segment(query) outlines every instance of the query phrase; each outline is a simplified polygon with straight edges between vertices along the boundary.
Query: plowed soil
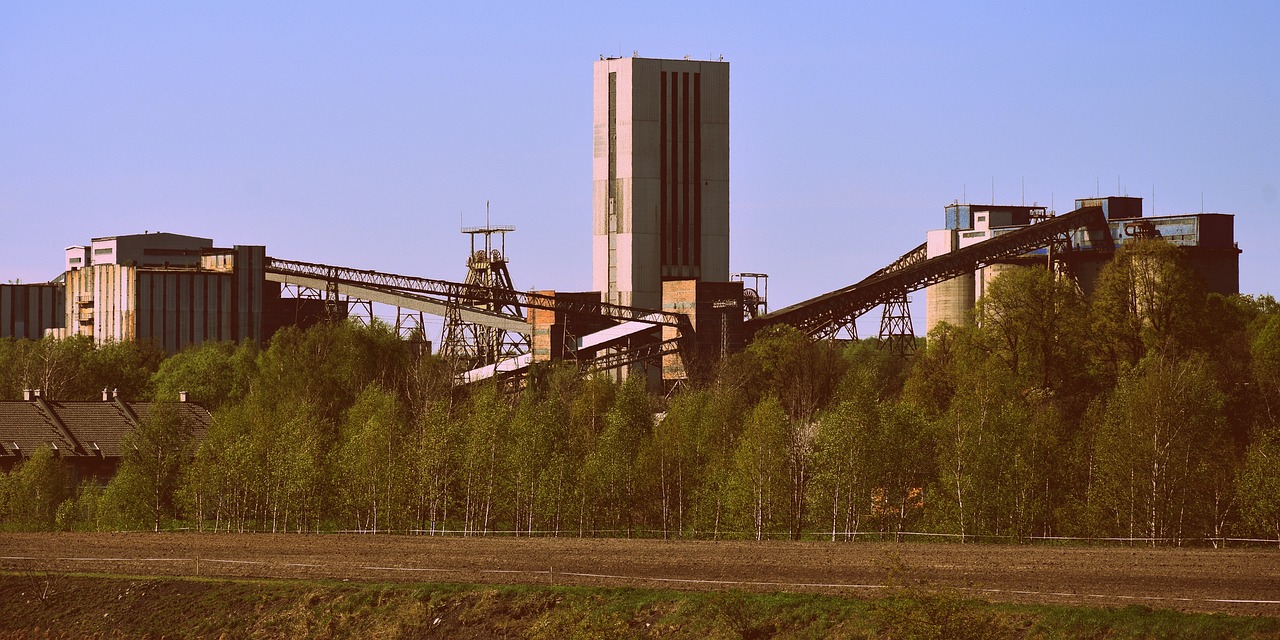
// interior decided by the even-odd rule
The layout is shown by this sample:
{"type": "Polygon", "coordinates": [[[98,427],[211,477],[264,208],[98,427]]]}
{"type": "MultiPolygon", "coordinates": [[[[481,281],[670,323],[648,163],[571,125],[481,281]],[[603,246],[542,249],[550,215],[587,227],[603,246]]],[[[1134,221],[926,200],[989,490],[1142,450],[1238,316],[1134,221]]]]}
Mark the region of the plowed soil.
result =
{"type": "Polygon", "coordinates": [[[521,538],[343,535],[145,533],[112,534],[49,533],[43,534],[0,534],[0,571],[324,579],[376,582],[439,582],[630,587],[690,590],[725,589],[820,592],[874,598],[900,587],[948,590],[962,596],[994,601],[1094,606],[1144,605],[1153,608],[1280,617],[1280,551],[1273,549],[1229,550],[1113,547],[1068,547],[907,543],[735,542],[554,538],[521,538]]]}

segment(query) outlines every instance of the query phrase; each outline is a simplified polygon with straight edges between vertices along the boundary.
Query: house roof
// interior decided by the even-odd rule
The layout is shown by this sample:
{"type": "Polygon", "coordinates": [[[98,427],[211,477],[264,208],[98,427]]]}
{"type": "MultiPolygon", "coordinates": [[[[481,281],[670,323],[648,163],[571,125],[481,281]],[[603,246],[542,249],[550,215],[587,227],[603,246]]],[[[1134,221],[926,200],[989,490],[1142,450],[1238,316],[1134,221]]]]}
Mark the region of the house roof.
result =
{"type": "MultiPolygon", "coordinates": [[[[116,401],[51,401],[35,397],[30,401],[0,401],[0,457],[28,456],[41,446],[52,446],[63,456],[84,456],[119,457],[123,454],[122,440],[143,420],[152,413],[156,403],[116,401]]],[[[203,441],[212,420],[210,412],[200,404],[192,402],[176,403],[179,416],[191,430],[196,442],[203,441]]]]}

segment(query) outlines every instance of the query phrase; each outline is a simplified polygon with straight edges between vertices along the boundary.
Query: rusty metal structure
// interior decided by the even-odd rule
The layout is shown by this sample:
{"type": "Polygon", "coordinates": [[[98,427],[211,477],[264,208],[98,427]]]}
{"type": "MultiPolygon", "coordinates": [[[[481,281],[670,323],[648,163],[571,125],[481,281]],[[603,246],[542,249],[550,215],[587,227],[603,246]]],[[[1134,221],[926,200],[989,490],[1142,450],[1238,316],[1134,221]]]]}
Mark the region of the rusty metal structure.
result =
{"type": "Polygon", "coordinates": [[[815,338],[831,338],[871,309],[893,302],[906,294],[964,273],[970,273],[978,266],[1021,255],[1054,244],[1078,229],[1085,229],[1096,244],[1106,244],[1111,240],[1102,209],[1098,207],[1086,207],[999,235],[984,241],[932,259],[926,258],[923,245],[914,249],[880,270],[855,284],[776,311],[745,323],[744,330],[750,335],[772,325],[783,324],[794,326],[815,338]]]}
{"type": "Polygon", "coordinates": [[[446,354],[457,353],[470,369],[459,367],[455,379],[461,384],[492,378],[521,375],[535,361],[568,359],[589,370],[607,370],[644,362],[664,362],[664,375],[672,371],[671,379],[689,374],[693,362],[721,356],[740,347],[763,328],[780,324],[791,325],[818,339],[830,339],[849,331],[858,317],[878,306],[884,307],[880,337],[884,346],[898,353],[910,353],[916,342],[907,306],[907,294],[980,266],[1052,246],[1063,260],[1070,255],[1072,234],[1082,231],[1098,246],[1111,240],[1101,208],[1089,207],[1051,217],[948,254],[928,260],[923,244],[851,286],[773,312],[751,313],[753,303],[759,311],[768,310],[761,295],[749,304],[743,279],[768,277],[763,274],[741,274],[738,283],[704,283],[671,290],[672,304],[660,311],[600,302],[590,295],[515,291],[506,268],[505,247],[491,241],[512,228],[488,226],[465,230],[475,242],[465,283],[269,258],[264,266],[267,280],[329,292],[334,296],[392,305],[415,314],[426,313],[446,318],[448,329],[441,349],[446,354]],[[540,331],[555,331],[539,354],[530,348],[531,338],[540,331]],[[730,323],[725,308],[743,309],[730,323]]]}
{"type": "MultiPolygon", "coordinates": [[[[1108,220],[1103,206],[1083,206],[1067,214],[1039,216],[1027,225],[998,228],[988,238],[930,258],[926,242],[856,283],[776,311],[767,309],[767,274],[742,272],[729,282],[712,282],[693,278],[664,280],[660,310],[605,303],[598,292],[523,292],[513,287],[504,240],[511,227],[486,225],[462,230],[472,238],[466,279],[459,282],[267,257],[263,247],[217,250],[202,248],[191,257],[205,267],[161,267],[156,271],[175,283],[174,292],[183,293],[183,282],[226,272],[227,281],[272,301],[270,325],[298,324],[327,312],[330,319],[373,318],[373,304],[395,307],[395,331],[427,347],[424,316],[445,318],[441,354],[455,361],[454,380],[459,384],[521,376],[538,362],[565,361],[587,370],[611,370],[643,363],[659,365],[663,379],[673,383],[713,370],[708,365],[743,347],[754,335],[771,326],[789,325],[818,340],[856,334],[855,320],[878,306],[883,308],[879,336],[882,347],[904,355],[914,348],[916,338],[907,305],[910,293],[993,264],[1045,259],[1064,273],[1098,264],[1114,252],[1116,224],[1126,236],[1174,238],[1176,230],[1197,243],[1205,233],[1218,244],[1199,248],[1226,265],[1240,250],[1230,241],[1227,215],[1175,226],[1181,217],[1153,225],[1140,220],[1108,220]]],[[[198,337],[206,328],[179,318],[173,330],[198,337]]],[[[131,303],[150,310],[153,305],[142,293],[131,303]]],[[[15,294],[5,290],[7,305],[17,307],[15,294]]],[[[68,315],[79,308],[68,304],[68,315]]]]}
{"type": "Polygon", "coordinates": [[[484,226],[463,228],[462,233],[469,236],[471,248],[468,255],[466,285],[492,291],[497,295],[487,300],[455,300],[449,305],[442,333],[440,354],[447,359],[455,373],[496,365],[502,361],[521,356],[529,351],[529,334],[463,318],[460,312],[463,306],[470,306],[485,313],[525,320],[524,310],[517,304],[503,299],[510,297],[501,294],[515,291],[506,256],[506,234],[515,230],[514,226],[495,226],[487,222],[484,226]]]}

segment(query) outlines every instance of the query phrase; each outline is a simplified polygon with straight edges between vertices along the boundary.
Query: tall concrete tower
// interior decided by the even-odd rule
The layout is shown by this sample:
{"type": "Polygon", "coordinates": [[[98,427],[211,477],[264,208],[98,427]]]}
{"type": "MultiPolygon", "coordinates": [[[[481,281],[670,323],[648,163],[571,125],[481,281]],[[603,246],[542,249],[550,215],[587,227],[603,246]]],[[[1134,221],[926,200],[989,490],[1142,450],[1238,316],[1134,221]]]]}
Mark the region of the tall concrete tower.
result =
{"type": "Polygon", "coordinates": [[[691,279],[719,282],[729,281],[729,64],[725,62],[634,58],[603,59],[594,64],[593,263],[593,288],[602,292],[606,302],[660,309],[663,279],[691,279]]]}

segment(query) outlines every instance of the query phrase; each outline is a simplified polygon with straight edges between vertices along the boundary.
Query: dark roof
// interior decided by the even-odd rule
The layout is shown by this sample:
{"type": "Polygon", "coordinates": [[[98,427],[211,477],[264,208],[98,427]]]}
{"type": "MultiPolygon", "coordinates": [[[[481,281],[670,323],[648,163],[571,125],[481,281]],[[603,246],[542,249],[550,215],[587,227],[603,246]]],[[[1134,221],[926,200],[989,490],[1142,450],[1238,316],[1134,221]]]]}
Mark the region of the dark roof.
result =
{"type": "MultiPolygon", "coordinates": [[[[0,456],[28,456],[40,446],[54,446],[62,456],[86,455],[118,458],[123,453],[121,444],[125,436],[134,429],[137,420],[145,420],[154,407],[153,403],[110,401],[59,401],[34,400],[30,401],[0,401],[0,456]]],[[[211,413],[197,402],[176,403],[180,417],[191,429],[196,442],[203,440],[211,423],[211,413]]]]}

